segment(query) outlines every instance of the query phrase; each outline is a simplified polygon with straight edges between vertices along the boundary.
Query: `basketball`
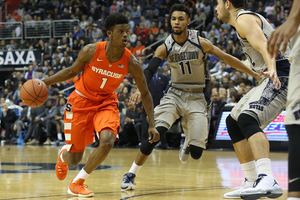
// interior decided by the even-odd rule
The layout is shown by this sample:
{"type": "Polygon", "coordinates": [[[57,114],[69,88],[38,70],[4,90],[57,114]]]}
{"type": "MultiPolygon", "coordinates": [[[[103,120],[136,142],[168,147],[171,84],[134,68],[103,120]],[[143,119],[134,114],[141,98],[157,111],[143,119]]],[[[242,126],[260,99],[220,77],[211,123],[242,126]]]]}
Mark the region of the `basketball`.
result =
{"type": "Polygon", "coordinates": [[[44,104],[48,97],[48,89],[46,85],[43,81],[35,79],[32,79],[25,82],[22,87],[20,93],[21,98],[25,105],[29,106],[30,107],[38,107],[44,104]]]}

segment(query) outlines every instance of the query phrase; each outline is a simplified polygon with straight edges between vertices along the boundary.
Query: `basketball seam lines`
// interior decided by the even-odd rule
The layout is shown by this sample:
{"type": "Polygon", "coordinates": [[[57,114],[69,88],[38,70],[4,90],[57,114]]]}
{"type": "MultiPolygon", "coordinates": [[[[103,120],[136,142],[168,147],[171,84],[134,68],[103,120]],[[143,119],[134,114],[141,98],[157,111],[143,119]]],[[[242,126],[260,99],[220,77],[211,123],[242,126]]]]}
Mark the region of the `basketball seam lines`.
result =
{"type": "Polygon", "coordinates": [[[43,102],[36,98],[39,98],[39,95],[41,92],[43,88],[43,84],[42,83],[42,87],[38,95],[37,93],[36,95],[34,84],[32,79],[31,81],[33,86],[33,90],[36,96],[37,97],[33,97],[25,88],[24,86],[24,89],[30,96],[34,98],[33,102],[29,105],[28,106],[32,105],[34,102],[37,106],[38,104],[34,101],[38,100],[36,101],[43,102]]]}
{"type": "MultiPolygon", "coordinates": [[[[36,97],[36,98],[32,96],[25,88],[24,86],[24,90],[32,97],[36,99],[33,100],[31,100],[35,102],[36,100],[40,102],[43,102],[41,101],[38,99],[37,99],[39,96],[36,97]]],[[[30,105],[31,105],[31,104],[30,103],[30,105]]]]}
{"type": "Polygon", "coordinates": [[[39,94],[40,96],[42,89],[43,91],[43,85],[42,83],[42,87],[38,95],[39,98],[39,94]]]}
{"type": "MultiPolygon", "coordinates": [[[[42,98],[47,95],[49,94],[47,94],[43,96],[39,96],[41,93],[43,89],[43,85],[42,83],[42,87],[38,95],[38,97],[42,98]]],[[[42,102],[41,100],[40,102],[42,102]]]]}
{"type": "Polygon", "coordinates": [[[24,89],[31,97],[36,98],[30,94],[26,89],[24,86],[22,86],[24,89]]]}
{"type": "Polygon", "coordinates": [[[31,79],[32,84],[33,88],[33,90],[36,96],[38,97],[38,94],[36,93],[33,80],[31,79]]]}

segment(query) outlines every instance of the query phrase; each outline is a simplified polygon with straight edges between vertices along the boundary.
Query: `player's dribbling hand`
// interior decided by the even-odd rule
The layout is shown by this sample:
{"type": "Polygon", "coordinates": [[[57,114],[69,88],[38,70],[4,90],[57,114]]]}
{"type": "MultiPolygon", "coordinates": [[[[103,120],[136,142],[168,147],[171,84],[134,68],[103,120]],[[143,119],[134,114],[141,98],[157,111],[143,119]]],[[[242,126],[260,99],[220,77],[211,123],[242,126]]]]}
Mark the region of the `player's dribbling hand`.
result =
{"type": "Polygon", "coordinates": [[[149,136],[149,143],[158,142],[160,139],[160,135],[158,131],[157,131],[155,127],[151,128],[149,126],[148,130],[149,136]]]}
{"type": "Polygon", "coordinates": [[[281,44],[283,41],[283,45],[282,52],[284,54],[287,48],[288,43],[291,38],[296,34],[298,27],[298,26],[293,23],[293,21],[290,22],[288,19],[284,24],[275,29],[271,34],[268,41],[268,45],[267,49],[272,58],[276,57],[278,53],[281,44]]]}
{"type": "Polygon", "coordinates": [[[267,78],[269,78],[273,80],[273,84],[275,87],[275,89],[279,90],[281,87],[281,83],[278,77],[276,72],[272,71],[267,71],[265,72],[261,71],[261,74],[267,78]]]}
{"type": "Polygon", "coordinates": [[[137,104],[141,102],[141,93],[137,90],[135,93],[130,96],[130,102],[133,104],[137,104]]]}

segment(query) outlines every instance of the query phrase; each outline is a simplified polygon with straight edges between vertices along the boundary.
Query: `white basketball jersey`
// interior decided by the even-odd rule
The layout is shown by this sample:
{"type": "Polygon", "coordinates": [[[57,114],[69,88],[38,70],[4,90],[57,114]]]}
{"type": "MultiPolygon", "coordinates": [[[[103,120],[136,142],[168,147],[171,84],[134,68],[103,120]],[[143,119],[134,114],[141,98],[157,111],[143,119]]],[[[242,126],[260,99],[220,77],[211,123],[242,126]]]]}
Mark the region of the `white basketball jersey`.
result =
{"type": "MultiPolygon", "coordinates": [[[[247,58],[250,62],[252,66],[253,69],[258,72],[261,70],[265,71],[266,69],[267,71],[267,65],[266,65],[264,60],[262,54],[253,48],[249,42],[244,38],[242,38],[237,32],[237,36],[240,41],[243,48],[243,50],[247,58]]],[[[283,55],[281,51],[283,47],[281,47],[277,57],[276,58],[276,64],[277,72],[278,76],[288,76],[289,72],[289,69],[290,65],[288,61],[289,58],[290,48],[288,47],[285,54],[283,55]]],[[[242,15],[245,14],[252,14],[257,16],[260,18],[262,25],[262,30],[266,38],[268,38],[274,30],[272,26],[268,23],[266,19],[262,16],[260,14],[249,11],[240,11],[237,16],[237,18],[242,15]]]]}
{"type": "Polygon", "coordinates": [[[204,55],[202,49],[199,39],[199,35],[198,31],[194,30],[188,30],[188,36],[186,41],[182,44],[177,43],[174,38],[172,33],[168,36],[164,43],[166,47],[167,51],[167,59],[168,65],[171,70],[171,78],[172,86],[179,89],[199,89],[205,87],[205,81],[208,76],[206,72],[207,71],[204,64],[203,59],[202,59],[204,55]]]}
{"type": "Polygon", "coordinates": [[[300,26],[298,27],[298,31],[295,35],[291,40],[291,44],[292,48],[290,55],[290,61],[294,60],[292,59],[296,59],[300,60],[300,26]]]}

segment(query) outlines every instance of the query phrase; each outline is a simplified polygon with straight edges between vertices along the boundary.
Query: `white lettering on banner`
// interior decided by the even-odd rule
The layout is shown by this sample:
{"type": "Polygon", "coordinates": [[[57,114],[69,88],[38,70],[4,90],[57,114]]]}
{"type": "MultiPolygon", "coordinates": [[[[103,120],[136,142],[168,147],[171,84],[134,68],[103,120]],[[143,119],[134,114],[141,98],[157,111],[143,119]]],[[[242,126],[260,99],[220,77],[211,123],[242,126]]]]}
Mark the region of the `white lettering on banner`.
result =
{"type": "Polygon", "coordinates": [[[14,58],[12,52],[7,52],[6,57],[4,64],[7,65],[10,61],[11,64],[15,64],[14,58]]]}
{"type": "Polygon", "coordinates": [[[0,64],[1,66],[4,62],[4,60],[2,56],[3,54],[3,52],[0,52],[0,64]]]}
{"type": "Polygon", "coordinates": [[[24,64],[29,64],[35,61],[36,59],[36,58],[33,51],[10,51],[6,52],[0,52],[0,65],[7,65],[24,64]]]}
{"type": "Polygon", "coordinates": [[[96,72],[97,73],[108,76],[114,78],[121,78],[122,76],[122,74],[115,73],[110,71],[101,69],[102,68],[97,68],[93,66],[92,65],[92,70],[96,72]]]}
{"type": "Polygon", "coordinates": [[[27,58],[26,59],[26,63],[34,62],[36,59],[33,51],[28,51],[27,58]]]}
{"type": "Polygon", "coordinates": [[[23,57],[23,56],[25,52],[26,51],[21,51],[20,53],[17,51],[15,51],[16,57],[17,55],[17,59],[15,63],[16,64],[25,64],[23,57]]]}

